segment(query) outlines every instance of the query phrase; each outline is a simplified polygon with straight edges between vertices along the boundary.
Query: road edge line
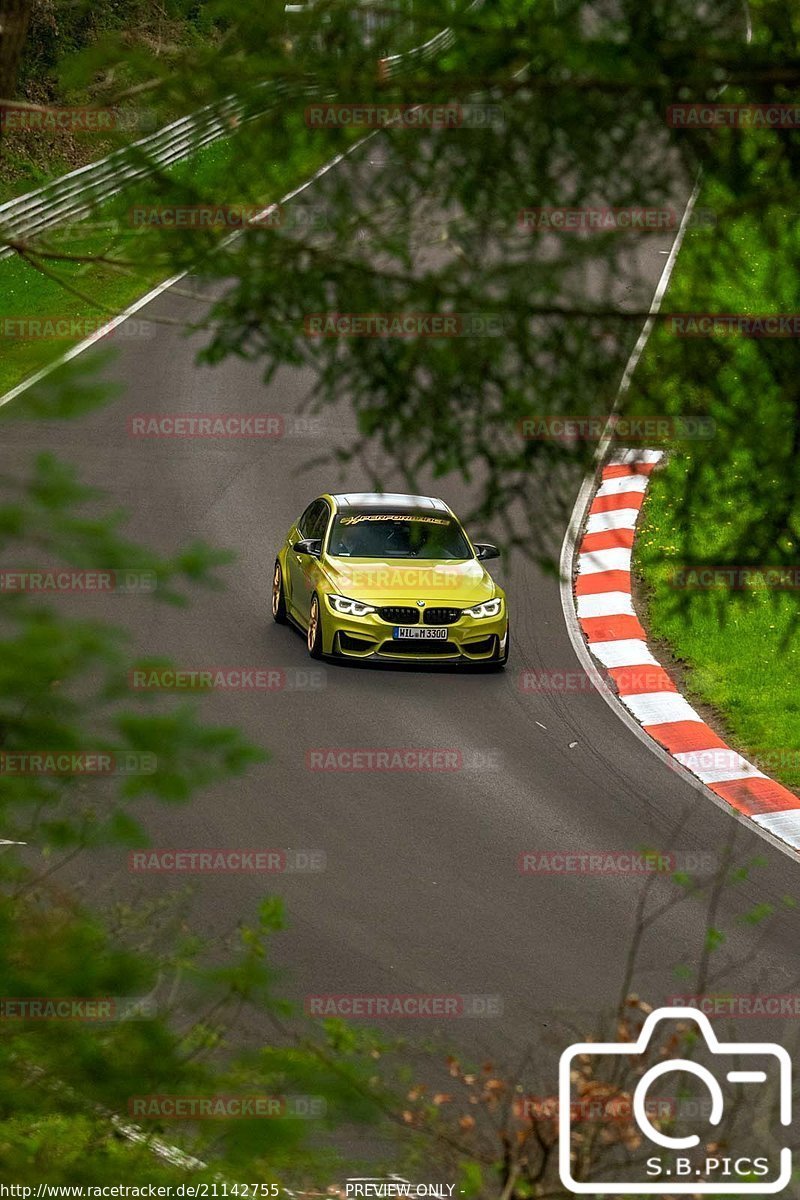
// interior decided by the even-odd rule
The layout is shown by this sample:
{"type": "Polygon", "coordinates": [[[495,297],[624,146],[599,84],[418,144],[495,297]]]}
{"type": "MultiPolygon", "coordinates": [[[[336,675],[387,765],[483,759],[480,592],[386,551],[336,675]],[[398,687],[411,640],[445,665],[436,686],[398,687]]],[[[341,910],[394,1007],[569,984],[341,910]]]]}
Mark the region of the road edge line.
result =
{"type": "MultiPolygon", "coordinates": [[[[191,269],[186,269],[159,283],[117,315],[106,322],[102,327],[51,362],[46,364],[0,397],[0,409],[22,394],[102,340],[122,324],[165,292],[191,274],[191,269]]],[[[254,218],[254,222],[283,204],[288,203],[382,131],[379,127],[372,131],[319,168],[311,177],[293,189],[278,201],[267,206],[254,218]]],[[[227,244],[241,235],[241,231],[237,231],[223,243],[227,244]]]]}
{"type": "Polygon", "coordinates": [[[790,846],[737,810],[712,791],[645,732],[643,728],[628,711],[596,669],[578,621],[573,584],[574,569],[578,548],[578,540],[613,437],[613,416],[630,384],[635,369],[645,348],[670,280],[700,188],[700,180],[698,176],[686,206],[680,226],[654,293],[648,316],[624,369],[613,407],[597,448],[595,470],[583,478],[562,543],[559,565],[559,593],[567,632],[575,654],[598,693],[617,717],[667,768],[729,816],[796,863],[798,855],[790,846]]]}

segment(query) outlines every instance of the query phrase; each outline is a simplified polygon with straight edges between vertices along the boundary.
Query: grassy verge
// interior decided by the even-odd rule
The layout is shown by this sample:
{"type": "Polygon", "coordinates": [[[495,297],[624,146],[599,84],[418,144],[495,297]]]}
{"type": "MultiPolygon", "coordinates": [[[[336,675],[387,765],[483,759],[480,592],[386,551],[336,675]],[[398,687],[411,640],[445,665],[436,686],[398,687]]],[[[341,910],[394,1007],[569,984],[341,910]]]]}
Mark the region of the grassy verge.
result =
{"type": "MultiPolygon", "coordinates": [[[[768,775],[800,790],[800,698],[797,687],[800,652],[797,593],[754,585],[743,589],[688,590],[676,584],[675,572],[693,564],[729,564],[731,546],[751,543],[760,563],[791,560],[797,546],[790,533],[773,554],[758,542],[759,515],[782,510],[791,466],[792,433],[786,419],[787,392],[775,363],[796,352],[792,344],[728,338],[724,348],[712,338],[677,350],[665,327],[659,327],[646,348],[638,393],[660,394],[663,412],[696,403],[715,418],[717,429],[715,445],[702,447],[688,443],[674,449],[666,466],[655,474],[643,509],[633,563],[645,598],[645,618],[651,635],[667,642],[685,675],[685,690],[691,700],[711,706],[721,731],[768,775]],[[693,394],[693,354],[720,355],[716,391],[702,396],[693,394]]],[[[788,277],[790,239],[796,236],[788,219],[785,233],[763,228],[756,213],[732,216],[725,227],[731,250],[724,258],[717,255],[706,231],[690,231],[664,302],[664,312],[776,313],[797,311],[796,285],[788,277]]],[[[727,198],[708,188],[699,202],[713,209],[723,206],[727,198]]]]}
{"type": "MultiPolygon", "coordinates": [[[[132,229],[128,213],[133,204],[196,203],[214,198],[217,204],[266,204],[276,201],[330,159],[335,152],[324,138],[305,138],[285,162],[270,161],[259,180],[242,168],[243,153],[237,135],[212,143],[164,173],[159,182],[142,181],[98,207],[89,220],[65,230],[55,231],[40,241],[40,247],[86,261],[40,260],[38,266],[18,256],[0,261],[0,389],[0,396],[63,353],[84,335],[73,332],[66,338],[37,338],[24,331],[28,327],[2,321],[8,318],[69,318],[75,330],[80,323],[102,322],[119,312],[177,269],[191,265],[192,239],[178,231],[162,231],[158,238],[152,229],[132,229]],[[101,255],[131,264],[122,268],[96,260],[101,255]]],[[[211,240],[221,240],[230,230],[214,229],[211,240]]],[[[211,243],[204,241],[204,253],[211,243]]]]}
{"type": "MultiPolygon", "coordinates": [[[[636,567],[647,591],[647,623],[651,634],[666,640],[688,669],[686,678],[688,699],[712,705],[736,745],[766,773],[800,790],[800,707],[796,684],[800,667],[800,645],[793,635],[797,618],[797,598],[794,592],[775,593],[765,589],[739,593],[725,590],[679,594],[671,582],[679,564],[675,540],[682,517],[677,516],[674,500],[687,480],[688,464],[674,458],[663,473],[654,476],[636,542],[636,567]]],[[[703,514],[689,512],[688,519],[698,521],[698,546],[704,549],[709,562],[713,561],[721,540],[703,520],[703,514]]]]}
{"type": "Polygon", "coordinates": [[[185,114],[173,112],[165,114],[158,120],[155,113],[147,115],[139,127],[128,132],[115,130],[107,134],[93,134],[86,132],[74,137],[47,136],[40,133],[0,131],[0,204],[46,187],[64,175],[94,163],[157,131],[185,114]],[[27,144],[32,141],[36,143],[34,149],[27,144]]]}
{"type": "MultiPolygon", "coordinates": [[[[75,168],[75,164],[63,155],[56,155],[48,162],[48,171],[46,172],[29,163],[22,156],[9,151],[4,146],[3,155],[5,162],[15,168],[17,173],[9,178],[0,178],[0,204],[47,185],[51,181],[75,168]]],[[[97,157],[103,157],[101,152],[97,157]]]]}

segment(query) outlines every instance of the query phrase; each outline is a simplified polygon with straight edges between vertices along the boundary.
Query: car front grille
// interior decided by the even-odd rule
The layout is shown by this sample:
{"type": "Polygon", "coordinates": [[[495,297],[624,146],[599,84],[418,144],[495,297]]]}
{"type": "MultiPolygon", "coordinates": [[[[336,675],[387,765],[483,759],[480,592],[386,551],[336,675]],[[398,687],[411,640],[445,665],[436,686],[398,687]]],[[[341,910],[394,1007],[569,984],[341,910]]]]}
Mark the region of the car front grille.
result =
{"type": "Polygon", "coordinates": [[[379,608],[377,611],[381,619],[390,623],[404,626],[411,625],[419,624],[419,609],[402,606],[388,606],[379,608]]]}
{"type": "Polygon", "coordinates": [[[439,626],[451,625],[458,621],[461,615],[461,610],[456,608],[434,607],[424,610],[424,622],[426,625],[439,626]]]}
{"type": "Polygon", "coordinates": [[[380,651],[381,655],[389,657],[407,657],[420,658],[428,656],[444,657],[449,656],[460,656],[459,647],[453,642],[440,640],[428,641],[413,639],[396,639],[384,643],[380,651]]]}

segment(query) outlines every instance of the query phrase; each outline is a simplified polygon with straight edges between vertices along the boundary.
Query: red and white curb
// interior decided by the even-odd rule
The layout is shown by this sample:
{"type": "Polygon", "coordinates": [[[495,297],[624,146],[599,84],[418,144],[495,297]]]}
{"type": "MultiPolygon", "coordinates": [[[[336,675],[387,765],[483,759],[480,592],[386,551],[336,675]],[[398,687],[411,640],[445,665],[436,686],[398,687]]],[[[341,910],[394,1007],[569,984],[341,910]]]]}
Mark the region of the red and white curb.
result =
{"type": "Polygon", "coordinates": [[[726,804],[794,849],[800,851],[800,797],[764,774],[721,739],[683,697],[647,646],[646,634],[632,606],[631,561],[636,524],[652,472],[663,452],[647,450],[618,450],[601,471],[601,480],[590,505],[585,528],[577,548],[577,573],[573,589],[578,621],[592,655],[600,662],[614,682],[619,699],[647,735],[726,804]]]}

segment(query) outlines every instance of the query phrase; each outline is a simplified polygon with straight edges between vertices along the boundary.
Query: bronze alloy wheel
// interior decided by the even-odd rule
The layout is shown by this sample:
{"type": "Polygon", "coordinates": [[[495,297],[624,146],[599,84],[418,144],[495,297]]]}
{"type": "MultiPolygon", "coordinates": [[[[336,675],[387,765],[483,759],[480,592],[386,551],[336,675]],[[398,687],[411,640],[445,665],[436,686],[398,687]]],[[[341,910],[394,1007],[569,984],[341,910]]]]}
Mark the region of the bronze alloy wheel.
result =
{"type": "Polygon", "coordinates": [[[285,600],[283,592],[282,570],[279,561],[275,562],[274,572],[272,586],[271,604],[272,616],[276,623],[283,624],[287,624],[287,617],[285,600]]]}
{"type": "Polygon", "coordinates": [[[322,622],[319,599],[315,593],[311,598],[307,636],[307,646],[309,654],[314,658],[322,658],[322,622]]]}

